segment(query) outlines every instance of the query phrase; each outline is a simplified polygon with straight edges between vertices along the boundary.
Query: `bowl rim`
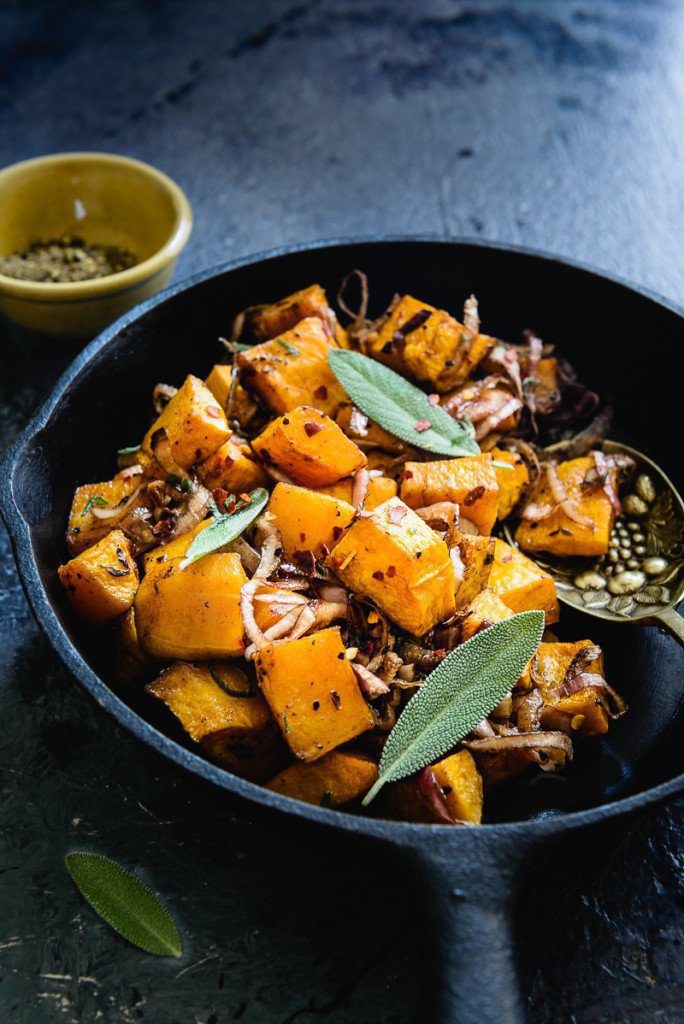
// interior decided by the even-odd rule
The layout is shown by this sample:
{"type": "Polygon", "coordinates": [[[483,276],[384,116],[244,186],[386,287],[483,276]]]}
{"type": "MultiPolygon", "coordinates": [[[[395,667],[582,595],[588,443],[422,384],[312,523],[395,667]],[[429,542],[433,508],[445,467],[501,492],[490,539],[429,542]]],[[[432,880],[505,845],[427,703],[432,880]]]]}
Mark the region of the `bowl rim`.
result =
{"type": "Polygon", "coordinates": [[[58,303],[91,300],[131,290],[163,270],[180,255],[190,236],[193,224],[192,208],[186,194],[172,178],[152,165],[133,157],[101,151],[69,151],[35,157],[9,165],[0,170],[0,197],[4,181],[22,176],[26,170],[80,161],[84,164],[97,164],[137,171],[156,183],[170,197],[175,216],[165,242],[150,256],[128,269],[99,278],[76,282],[43,282],[25,281],[0,273],[0,292],[18,299],[31,302],[58,303]]]}
{"type": "Polygon", "coordinates": [[[684,321],[684,306],[642,286],[592,265],[548,250],[495,240],[426,233],[416,234],[388,233],[384,235],[341,235],[282,245],[224,261],[191,274],[126,312],[98,335],[74,359],[0,459],[0,510],[9,534],[25,596],[36,621],[60,660],[101,708],[138,741],[193,777],[237,797],[244,805],[353,834],[360,833],[410,849],[419,839],[436,843],[447,836],[454,842],[465,834],[467,842],[484,844],[492,833],[535,843],[567,831],[573,831],[647,809],[684,790],[684,772],[624,797],[615,797],[603,803],[549,817],[520,821],[486,823],[476,829],[456,830],[451,825],[425,824],[369,817],[305,803],[240,778],[168,736],[131,708],[86,661],[75,643],[69,638],[51,606],[35,562],[30,528],[13,498],[13,476],[24,447],[44,430],[61,400],[88,363],[134,322],[139,320],[158,305],[210,279],[241,268],[286,256],[340,246],[426,243],[477,248],[554,262],[626,289],[661,306],[684,321]]]}

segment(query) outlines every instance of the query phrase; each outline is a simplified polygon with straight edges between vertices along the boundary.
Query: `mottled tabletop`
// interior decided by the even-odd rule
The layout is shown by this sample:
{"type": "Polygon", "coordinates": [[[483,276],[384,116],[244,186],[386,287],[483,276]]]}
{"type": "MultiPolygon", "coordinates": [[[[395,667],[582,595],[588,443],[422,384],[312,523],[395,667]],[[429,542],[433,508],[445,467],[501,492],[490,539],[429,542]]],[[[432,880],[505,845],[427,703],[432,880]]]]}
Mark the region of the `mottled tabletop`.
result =
{"type": "MultiPolygon", "coordinates": [[[[125,0],[96,6],[83,0],[2,0],[0,15],[0,165],[49,151],[107,149],[152,161],[180,182],[195,208],[195,231],[177,272],[181,276],[240,255],[290,242],[387,233],[458,235],[540,247],[599,267],[684,304],[684,5],[678,0],[523,1],[397,0],[260,0],[256,3],[125,0]]],[[[414,893],[402,886],[399,867],[307,835],[283,837],[276,827],[235,818],[223,799],[159,760],[106,718],[61,667],[28,612],[5,535],[0,536],[0,772],[0,1020],[37,1024],[79,1022],[306,1024],[406,1024],[422,1020],[418,1006],[420,916],[414,893]],[[84,905],[65,874],[63,854],[75,848],[106,852],[138,871],[171,905],[186,938],[181,962],[148,957],[119,940],[84,905]]],[[[673,802],[558,851],[531,877],[517,936],[521,974],[534,1024],[673,1024],[684,1021],[682,803],[673,802]]],[[[11,440],[74,354],[74,349],[26,336],[0,327],[0,448],[11,440]]]]}

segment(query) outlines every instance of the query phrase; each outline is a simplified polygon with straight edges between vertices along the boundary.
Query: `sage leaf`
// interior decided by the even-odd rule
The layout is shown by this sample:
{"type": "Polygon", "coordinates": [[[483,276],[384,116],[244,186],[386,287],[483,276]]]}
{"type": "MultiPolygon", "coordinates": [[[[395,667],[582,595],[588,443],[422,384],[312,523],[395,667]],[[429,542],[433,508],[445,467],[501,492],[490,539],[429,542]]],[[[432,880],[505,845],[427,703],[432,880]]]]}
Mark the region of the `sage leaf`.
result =
{"type": "Polygon", "coordinates": [[[87,516],[93,506],[102,507],[107,507],[107,502],[101,495],[96,495],[89,498],[81,514],[81,517],[87,516]]]}
{"type": "Polygon", "coordinates": [[[199,533],[194,538],[184,557],[178,565],[181,570],[191,563],[204,556],[218,550],[242,534],[260,513],[268,501],[269,493],[263,488],[257,488],[250,492],[250,502],[233,513],[216,515],[212,522],[199,533]]]}
{"type": "Polygon", "coordinates": [[[177,927],[169,912],[156,895],[136,876],[108,857],[99,854],[77,851],[66,855],[65,864],[78,889],[97,914],[101,917],[117,932],[132,944],[154,955],[180,957],[182,953],[182,941],[177,927]]]}
{"type": "Polygon", "coordinates": [[[418,771],[443,755],[495,708],[511,689],[539,645],[544,627],[544,613],[540,611],[526,611],[497,623],[482,631],[448,654],[442,663],[431,673],[405,708],[389,735],[379,763],[379,778],[362,803],[367,806],[387,782],[399,780],[418,771]]]}
{"type": "Polygon", "coordinates": [[[376,361],[356,352],[331,348],[328,354],[329,364],[335,376],[354,403],[368,416],[382,427],[408,444],[437,454],[455,457],[480,454],[480,449],[474,438],[472,426],[468,421],[456,421],[439,405],[431,405],[426,394],[395,372],[376,361]]]}

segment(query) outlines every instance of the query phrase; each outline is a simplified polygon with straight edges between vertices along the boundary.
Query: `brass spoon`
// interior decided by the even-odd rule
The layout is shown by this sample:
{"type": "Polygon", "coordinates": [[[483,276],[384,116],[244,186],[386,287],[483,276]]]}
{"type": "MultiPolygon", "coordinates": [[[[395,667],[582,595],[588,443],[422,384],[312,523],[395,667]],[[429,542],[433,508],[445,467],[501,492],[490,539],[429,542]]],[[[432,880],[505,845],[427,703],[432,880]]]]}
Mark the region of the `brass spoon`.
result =
{"type": "MultiPolygon", "coordinates": [[[[638,621],[643,624],[660,625],[684,645],[684,620],[675,608],[684,595],[684,502],[672,483],[657,465],[643,454],[622,443],[605,440],[601,447],[606,454],[625,453],[636,462],[636,470],[627,494],[622,493],[623,510],[613,526],[608,555],[600,558],[560,558],[534,556],[534,560],[554,577],[559,598],[565,604],[596,617],[618,622],[638,621]]],[[[516,546],[513,527],[504,522],[503,527],[506,540],[516,546]]]]}

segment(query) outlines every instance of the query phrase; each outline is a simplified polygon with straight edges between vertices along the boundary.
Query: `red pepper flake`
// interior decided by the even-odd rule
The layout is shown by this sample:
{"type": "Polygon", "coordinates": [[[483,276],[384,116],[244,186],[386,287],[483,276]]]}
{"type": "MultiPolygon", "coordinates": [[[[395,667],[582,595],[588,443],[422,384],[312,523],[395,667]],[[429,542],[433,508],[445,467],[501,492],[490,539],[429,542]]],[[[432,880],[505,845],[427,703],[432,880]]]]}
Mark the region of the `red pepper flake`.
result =
{"type": "Polygon", "coordinates": [[[229,469],[235,464],[235,460],[229,456],[225,456],[223,460],[223,469],[229,469]]]}
{"type": "Polygon", "coordinates": [[[333,540],[338,541],[341,536],[343,532],[342,528],[338,526],[333,526],[332,532],[333,540]]]}
{"type": "Polygon", "coordinates": [[[328,389],[324,384],[314,390],[313,394],[316,399],[325,400],[328,396],[328,389]]]}
{"type": "Polygon", "coordinates": [[[429,420],[420,420],[414,423],[414,428],[417,432],[421,433],[431,428],[432,424],[429,420]]]}
{"type": "Polygon", "coordinates": [[[384,578],[384,574],[382,571],[378,570],[378,571],[373,572],[372,576],[374,577],[372,578],[382,581],[384,578]]]}
{"type": "Polygon", "coordinates": [[[506,556],[505,556],[501,559],[502,563],[507,564],[508,564],[513,560],[513,556],[512,555],[508,555],[506,556]]]}
{"type": "Polygon", "coordinates": [[[304,532],[300,532],[300,541],[303,543],[306,539],[306,535],[304,532]]]}
{"type": "Polygon", "coordinates": [[[398,342],[403,342],[406,335],[411,333],[423,325],[430,317],[432,311],[425,309],[421,309],[402,326],[395,331],[393,337],[393,341],[398,342]]]}
{"type": "Polygon", "coordinates": [[[395,525],[399,525],[409,510],[404,506],[400,504],[397,504],[390,507],[388,515],[389,522],[395,525]]]}
{"type": "Polygon", "coordinates": [[[215,418],[221,418],[222,413],[221,409],[217,406],[212,405],[206,407],[206,412],[210,417],[215,418]]]}
{"type": "Polygon", "coordinates": [[[331,699],[334,706],[338,711],[341,706],[341,698],[339,694],[336,690],[331,690],[331,699]]]}
{"type": "Polygon", "coordinates": [[[390,565],[387,569],[386,573],[388,578],[393,578],[396,574],[396,568],[394,565],[390,565]]]}
{"type": "Polygon", "coordinates": [[[251,501],[251,497],[249,493],[245,492],[244,492],[240,494],[240,499],[244,502],[248,503],[251,501]]]}
{"type": "Polygon", "coordinates": [[[306,422],[304,425],[304,430],[308,437],[312,437],[323,429],[323,425],[319,423],[311,422],[306,422]]]}
{"type": "Polygon", "coordinates": [[[411,479],[414,477],[413,471],[408,470],[404,470],[401,475],[401,480],[403,481],[411,479]]]}
{"type": "Polygon", "coordinates": [[[468,492],[465,497],[463,502],[465,506],[469,506],[473,504],[481,498],[482,498],[485,493],[485,485],[479,485],[468,492]]]}
{"type": "Polygon", "coordinates": [[[428,396],[428,403],[434,407],[439,405],[440,398],[438,394],[434,393],[429,395],[428,396]]]}

